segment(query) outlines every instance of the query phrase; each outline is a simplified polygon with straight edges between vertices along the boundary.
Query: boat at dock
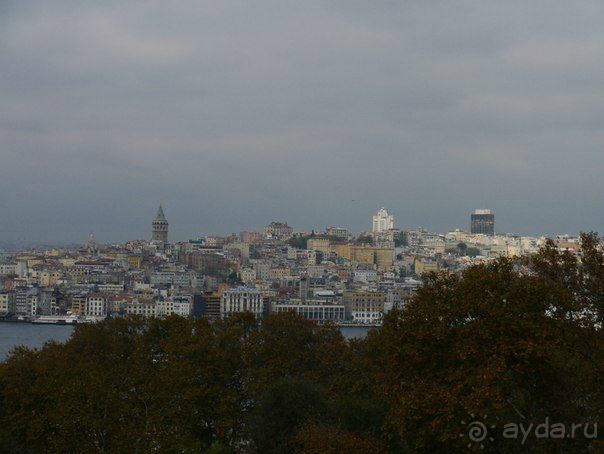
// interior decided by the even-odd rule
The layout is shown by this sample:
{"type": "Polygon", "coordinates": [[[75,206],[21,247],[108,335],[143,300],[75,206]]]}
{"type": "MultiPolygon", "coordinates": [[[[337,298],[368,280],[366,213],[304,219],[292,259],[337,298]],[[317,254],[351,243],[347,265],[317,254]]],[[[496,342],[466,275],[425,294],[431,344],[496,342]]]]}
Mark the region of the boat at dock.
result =
{"type": "Polygon", "coordinates": [[[78,319],[76,315],[67,315],[65,316],[39,316],[31,319],[31,323],[36,324],[74,324],[78,323],[78,319]]]}

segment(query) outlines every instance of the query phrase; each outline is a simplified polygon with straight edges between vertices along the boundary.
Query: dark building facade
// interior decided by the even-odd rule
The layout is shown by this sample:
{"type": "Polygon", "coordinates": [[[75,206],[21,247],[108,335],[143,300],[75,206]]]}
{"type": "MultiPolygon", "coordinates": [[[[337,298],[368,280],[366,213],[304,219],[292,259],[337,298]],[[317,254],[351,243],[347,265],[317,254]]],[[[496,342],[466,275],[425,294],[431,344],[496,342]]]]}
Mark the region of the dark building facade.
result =
{"type": "Polygon", "coordinates": [[[481,234],[493,236],[495,232],[494,228],[495,220],[494,215],[490,210],[483,209],[477,210],[471,215],[471,234],[481,234]]]}

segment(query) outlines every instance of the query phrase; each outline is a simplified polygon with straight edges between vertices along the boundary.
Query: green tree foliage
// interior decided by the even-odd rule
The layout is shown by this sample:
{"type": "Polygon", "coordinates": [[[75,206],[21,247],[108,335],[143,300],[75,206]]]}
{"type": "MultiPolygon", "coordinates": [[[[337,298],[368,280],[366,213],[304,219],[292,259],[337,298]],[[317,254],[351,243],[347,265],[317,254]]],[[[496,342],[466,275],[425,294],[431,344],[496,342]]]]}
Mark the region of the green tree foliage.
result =
{"type": "Polygon", "coordinates": [[[453,249],[449,249],[449,251],[457,254],[461,256],[465,256],[474,257],[480,255],[480,251],[478,248],[474,247],[468,247],[467,243],[461,242],[460,241],[453,249]]]}
{"type": "Polygon", "coordinates": [[[308,239],[315,235],[297,235],[292,237],[288,240],[289,247],[290,246],[294,248],[301,249],[303,249],[301,250],[307,249],[308,239]]]}
{"type": "Polygon", "coordinates": [[[465,256],[466,255],[470,257],[475,257],[479,255],[480,255],[480,251],[478,248],[474,247],[468,247],[465,252],[465,256]]]}
{"type": "Polygon", "coordinates": [[[602,307],[604,296],[604,260],[598,235],[583,235],[580,255],[559,251],[551,241],[526,262],[503,260],[469,268],[460,275],[448,273],[431,274],[410,304],[385,316],[383,327],[371,331],[366,339],[346,341],[337,327],[317,325],[292,313],[268,316],[259,327],[251,313],[212,322],[207,320],[118,318],[95,324],[78,326],[71,340],[62,345],[50,343],[39,351],[17,348],[0,367],[0,442],[1,452],[144,452],[283,453],[461,452],[474,449],[484,452],[598,452],[604,449],[600,441],[579,436],[562,440],[530,436],[524,441],[504,438],[501,431],[506,423],[539,424],[546,420],[568,424],[602,423],[604,362],[602,330],[602,307]],[[469,443],[465,425],[479,414],[486,424],[496,426],[482,445],[469,443]]]}
{"type": "Polygon", "coordinates": [[[373,240],[372,236],[368,235],[361,235],[355,240],[359,243],[364,244],[373,244],[373,240]]]}

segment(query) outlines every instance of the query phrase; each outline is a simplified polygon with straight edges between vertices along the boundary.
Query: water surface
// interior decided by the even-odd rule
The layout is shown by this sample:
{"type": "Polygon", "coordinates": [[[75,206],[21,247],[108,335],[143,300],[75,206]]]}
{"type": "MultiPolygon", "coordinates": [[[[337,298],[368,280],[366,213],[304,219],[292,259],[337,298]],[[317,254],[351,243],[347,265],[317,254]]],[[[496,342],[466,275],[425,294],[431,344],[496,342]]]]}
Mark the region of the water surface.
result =
{"type": "Polygon", "coordinates": [[[0,361],[4,361],[8,356],[9,352],[15,347],[21,345],[31,348],[41,348],[46,342],[51,341],[63,342],[69,339],[75,327],[66,325],[45,325],[25,323],[0,322],[0,361]]]}

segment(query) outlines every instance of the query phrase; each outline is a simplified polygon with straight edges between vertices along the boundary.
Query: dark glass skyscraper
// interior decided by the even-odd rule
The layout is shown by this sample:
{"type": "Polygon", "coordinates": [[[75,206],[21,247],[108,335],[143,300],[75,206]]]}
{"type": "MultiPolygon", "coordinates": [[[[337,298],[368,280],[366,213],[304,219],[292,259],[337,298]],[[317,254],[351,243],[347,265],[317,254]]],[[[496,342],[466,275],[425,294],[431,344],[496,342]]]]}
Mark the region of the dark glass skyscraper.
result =
{"type": "Polygon", "coordinates": [[[489,210],[485,209],[476,210],[471,216],[471,234],[477,234],[494,235],[494,221],[495,223],[494,214],[489,210]]]}

